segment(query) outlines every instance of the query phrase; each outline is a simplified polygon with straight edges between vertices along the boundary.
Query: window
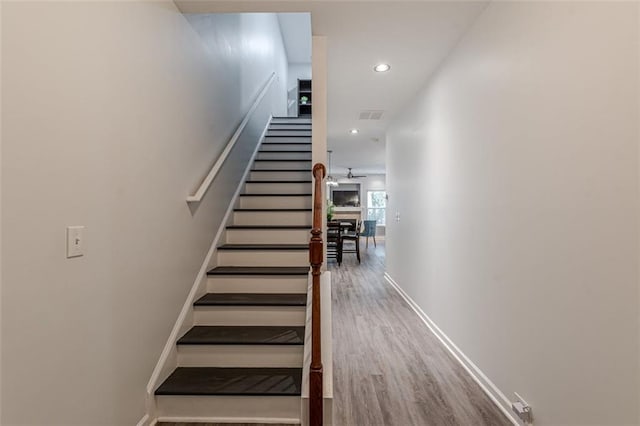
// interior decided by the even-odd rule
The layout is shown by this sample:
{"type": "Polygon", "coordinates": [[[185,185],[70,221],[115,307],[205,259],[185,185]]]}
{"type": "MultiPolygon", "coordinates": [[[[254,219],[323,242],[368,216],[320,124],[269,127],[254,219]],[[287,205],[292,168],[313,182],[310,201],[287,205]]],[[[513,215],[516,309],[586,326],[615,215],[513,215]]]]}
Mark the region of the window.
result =
{"type": "Polygon", "coordinates": [[[385,225],[386,199],[386,191],[367,191],[367,216],[368,220],[376,220],[378,225],[385,225]]]}

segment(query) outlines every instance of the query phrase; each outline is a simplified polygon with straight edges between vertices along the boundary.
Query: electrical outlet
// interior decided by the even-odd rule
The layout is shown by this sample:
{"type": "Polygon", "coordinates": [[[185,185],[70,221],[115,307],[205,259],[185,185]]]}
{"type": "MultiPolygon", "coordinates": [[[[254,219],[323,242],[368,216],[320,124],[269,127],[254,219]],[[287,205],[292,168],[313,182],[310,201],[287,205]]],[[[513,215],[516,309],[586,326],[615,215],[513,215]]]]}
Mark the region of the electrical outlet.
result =
{"type": "Polygon", "coordinates": [[[529,425],[533,424],[533,419],[532,410],[528,403],[517,393],[515,391],[514,393],[518,401],[512,402],[512,410],[524,424],[529,425]]]}

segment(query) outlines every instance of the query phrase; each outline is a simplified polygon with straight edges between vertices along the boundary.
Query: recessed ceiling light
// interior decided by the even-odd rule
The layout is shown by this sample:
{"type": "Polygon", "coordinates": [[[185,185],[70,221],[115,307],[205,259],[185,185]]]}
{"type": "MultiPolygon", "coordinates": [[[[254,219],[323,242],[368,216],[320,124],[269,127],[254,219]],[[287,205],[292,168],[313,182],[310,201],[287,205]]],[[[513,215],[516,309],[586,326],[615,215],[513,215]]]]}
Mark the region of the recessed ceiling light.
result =
{"type": "Polygon", "coordinates": [[[374,67],[374,71],[379,72],[386,72],[390,70],[390,65],[385,63],[380,63],[382,64],[379,64],[374,67]]]}
{"type": "Polygon", "coordinates": [[[351,129],[350,132],[352,134],[356,134],[360,131],[359,130],[354,128],[355,129],[351,129]]]}

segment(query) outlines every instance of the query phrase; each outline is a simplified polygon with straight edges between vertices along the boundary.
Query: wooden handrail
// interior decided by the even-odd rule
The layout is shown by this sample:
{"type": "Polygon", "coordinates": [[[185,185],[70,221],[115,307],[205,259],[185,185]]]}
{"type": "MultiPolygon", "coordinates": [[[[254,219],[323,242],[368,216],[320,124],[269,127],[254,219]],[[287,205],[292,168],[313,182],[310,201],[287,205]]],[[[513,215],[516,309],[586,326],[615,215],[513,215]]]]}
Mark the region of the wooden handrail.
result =
{"type": "Polygon", "coordinates": [[[315,184],[313,206],[313,227],[311,231],[311,239],[309,245],[309,254],[312,276],[312,313],[311,317],[312,333],[312,353],[309,377],[309,425],[314,426],[321,426],[323,422],[323,369],[321,353],[321,312],[320,285],[321,267],[323,262],[322,217],[323,198],[322,193],[322,183],[326,173],[326,167],[320,163],[315,163],[312,172],[315,184]]]}

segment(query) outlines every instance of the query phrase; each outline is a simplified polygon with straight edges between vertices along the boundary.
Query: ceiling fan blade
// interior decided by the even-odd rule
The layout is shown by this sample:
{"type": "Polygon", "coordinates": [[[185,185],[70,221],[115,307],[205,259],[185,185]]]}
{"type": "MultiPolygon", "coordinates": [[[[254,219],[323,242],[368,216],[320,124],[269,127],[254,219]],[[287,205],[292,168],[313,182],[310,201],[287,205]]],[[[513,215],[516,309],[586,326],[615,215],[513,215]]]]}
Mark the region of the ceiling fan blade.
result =
{"type": "Polygon", "coordinates": [[[359,178],[368,177],[365,175],[354,175],[352,172],[352,168],[348,168],[349,171],[346,176],[348,179],[359,178]]]}

